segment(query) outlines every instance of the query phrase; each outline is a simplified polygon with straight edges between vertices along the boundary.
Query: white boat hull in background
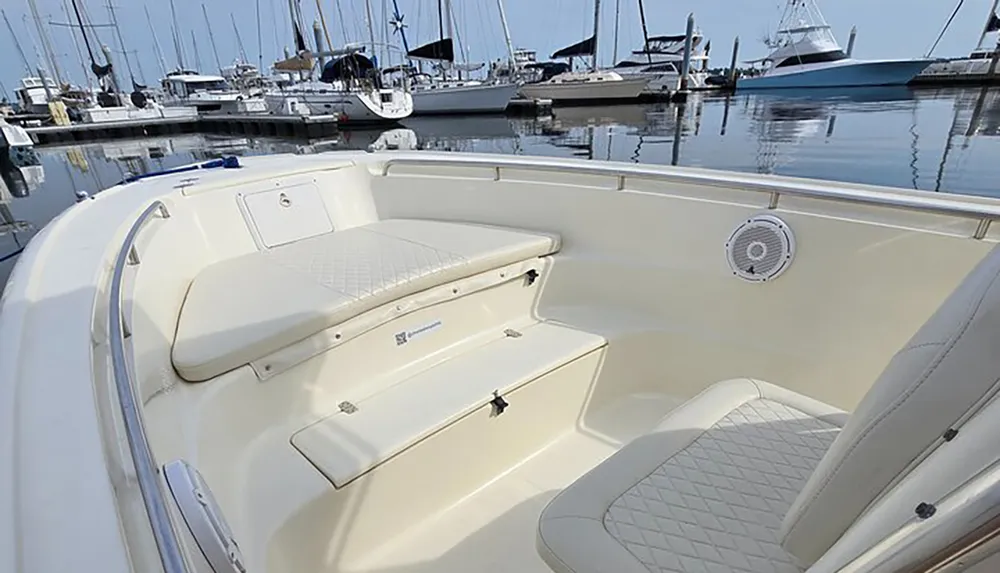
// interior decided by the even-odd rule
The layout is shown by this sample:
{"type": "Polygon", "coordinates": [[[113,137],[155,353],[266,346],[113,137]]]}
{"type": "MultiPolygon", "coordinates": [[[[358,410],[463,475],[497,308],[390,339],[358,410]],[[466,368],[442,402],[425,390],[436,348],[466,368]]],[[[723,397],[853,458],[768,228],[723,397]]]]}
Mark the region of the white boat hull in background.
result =
{"type": "Polygon", "coordinates": [[[265,99],[269,113],[284,115],[339,115],[341,125],[377,124],[392,123],[410,116],[413,112],[413,99],[410,93],[397,89],[388,89],[365,91],[358,89],[338,89],[328,84],[316,82],[308,82],[266,93],[265,99]]]}
{"type": "Polygon", "coordinates": [[[159,119],[179,119],[196,118],[198,114],[197,109],[193,107],[182,106],[152,107],[140,108],[125,106],[117,106],[115,107],[97,107],[82,109],[80,111],[83,123],[102,123],[122,121],[159,119]]]}
{"type": "Polygon", "coordinates": [[[527,99],[549,99],[555,102],[579,102],[625,100],[636,98],[643,92],[649,82],[649,78],[636,78],[628,79],[619,77],[619,79],[614,79],[595,81],[588,80],[555,82],[551,80],[532,84],[527,84],[521,87],[521,94],[527,99]]]}
{"type": "Polygon", "coordinates": [[[452,114],[475,113],[500,113],[505,111],[510,101],[518,91],[518,85],[510,83],[469,85],[450,87],[437,87],[423,86],[414,88],[412,92],[414,114],[452,114]]]}

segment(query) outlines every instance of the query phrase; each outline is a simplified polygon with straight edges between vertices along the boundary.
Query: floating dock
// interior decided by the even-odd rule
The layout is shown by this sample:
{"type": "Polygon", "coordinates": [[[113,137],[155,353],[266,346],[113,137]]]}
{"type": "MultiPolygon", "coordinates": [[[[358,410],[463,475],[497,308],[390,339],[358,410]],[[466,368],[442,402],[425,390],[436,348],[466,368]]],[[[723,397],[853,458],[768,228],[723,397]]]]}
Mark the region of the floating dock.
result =
{"type": "Polygon", "coordinates": [[[229,115],[214,115],[209,114],[198,117],[184,118],[160,118],[93,123],[84,123],[61,126],[30,127],[25,129],[37,145],[67,143],[126,138],[148,137],[199,132],[258,136],[316,138],[338,132],[340,127],[338,115],[302,116],[282,116],[261,114],[229,115]]]}
{"type": "MultiPolygon", "coordinates": [[[[165,136],[192,133],[208,133],[247,136],[316,139],[354,128],[362,129],[370,126],[340,123],[338,115],[289,116],[264,114],[205,114],[197,117],[181,118],[158,118],[75,124],[63,126],[51,125],[25,128],[36,145],[74,143],[103,140],[165,136]]],[[[514,99],[507,108],[507,115],[528,116],[548,115],[552,114],[552,100],[539,100],[514,99]]]]}

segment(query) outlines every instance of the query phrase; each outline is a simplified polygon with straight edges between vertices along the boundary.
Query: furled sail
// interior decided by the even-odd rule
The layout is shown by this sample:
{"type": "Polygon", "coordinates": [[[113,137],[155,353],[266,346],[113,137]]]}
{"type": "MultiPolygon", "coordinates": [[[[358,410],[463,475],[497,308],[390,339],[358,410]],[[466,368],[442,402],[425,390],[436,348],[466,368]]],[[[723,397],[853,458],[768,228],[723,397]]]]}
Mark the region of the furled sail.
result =
{"type": "Polygon", "coordinates": [[[993,32],[1000,31],[1000,17],[994,12],[991,16],[987,26],[987,32],[993,32]]]}
{"type": "Polygon", "coordinates": [[[314,63],[312,54],[308,52],[301,53],[279,61],[275,62],[273,66],[275,70],[284,71],[309,71],[313,69],[314,63]]]}
{"type": "Polygon", "coordinates": [[[560,58],[565,58],[581,56],[590,56],[594,55],[596,44],[596,36],[589,37],[590,38],[560,50],[552,54],[551,58],[555,59],[560,58]]]}
{"type": "Polygon", "coordinates": [[[453,62],[455,61],[453,40],[450,38],[446,38],[417,47],[407,53],[408,58],[453,62]]]}

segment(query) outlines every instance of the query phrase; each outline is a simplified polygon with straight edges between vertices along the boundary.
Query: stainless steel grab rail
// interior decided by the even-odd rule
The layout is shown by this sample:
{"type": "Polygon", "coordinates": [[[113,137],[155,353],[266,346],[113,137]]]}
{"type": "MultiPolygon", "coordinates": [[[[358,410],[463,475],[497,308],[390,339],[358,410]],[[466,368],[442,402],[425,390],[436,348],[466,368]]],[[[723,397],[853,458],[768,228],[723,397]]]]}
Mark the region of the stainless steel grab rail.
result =
{"type": "Polygon", "coordinates": [[[707,185],[715,187],[728,186],[769,194],[768,209],[777,208],[781,195],[832,200],[876,206],[891,207],[981,220],[975,238],[984,238],[991,222],[1000,218],[1000,205],[913,195],[902,192],[875,192],[859,189],[837,188],[831,183],[793,182],[780,179],[768,180],[758,176],[724,173],[705,173],[696,171],[678,172],[640,166],[624,168],[582,162],[568,163],[539,159],[525,160],[500,156],[495,158],[467,157],[457,156],[444,158],[419,157],[415,156],[388,158],[382,164],[381,174],[386,177],[393,165],[433,165],[488,168],[494,170],[494,180],[501,180],[501,169],[531,169],[580,175],[601,175],[617,178],[617,190],[624,190],[627,177],[659,179],[670,182],[707,185]]]}
{"type": "Polygon", "coordinates": [[[139,486],[165,573],[187,573],[187,568],[177,535],[169,516],[167,502],[163,490],[160,485],[159,470],[155,465],[143,424],[141,414],[125,352],[124,344],[127,330],[122,313],[122,282],[126,266],[140,263],[134,244],[137,236],[155,212],[168,219],[169,211],[161,201],[153,201],[132,225],[117,256],[113,272],[110,290],[109,321],[110,346],[113,376],[123,419],[125,431],[139,486]]]}

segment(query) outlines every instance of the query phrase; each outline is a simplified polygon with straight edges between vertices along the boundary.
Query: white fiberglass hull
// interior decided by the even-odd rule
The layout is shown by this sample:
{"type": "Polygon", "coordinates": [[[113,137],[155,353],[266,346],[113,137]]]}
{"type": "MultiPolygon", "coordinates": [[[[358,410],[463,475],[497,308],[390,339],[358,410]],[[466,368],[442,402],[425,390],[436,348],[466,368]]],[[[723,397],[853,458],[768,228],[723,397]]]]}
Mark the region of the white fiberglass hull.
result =
{"type": "MultiPolygon", "coordinates": [[[[885,422],[922,437],[867,447],[859,473],[897,446],[909,449],[890,461],[908,471],[896,487],[867,488],[845,533],[827,535],[825,561],[904,559],[922,563],[937,544],[991,534],[972,520],[996,509],[999,404],[994,400],[998,295],[994,282],[1000,266],[996,230],[983,223],[1000,217],[1000,200],[750,174],[553,158],[417,151],[410,153],[331,153],[216,160],[137,178],[81,200],[35,235],[19,257],[0,302],[0,546],[0,571],[230,571],[326,573],[551,572],[552,555],[608,564],[604,571],[626,571],[637,561],[601,524],[609,508],[591,501],[642,492],[651,473],[718,450],[741,453],[717,464],[774,490],[761,468],[783,480],[779,500],[800,499],[831,441],[872,425],[842,411],[879,415],[866,394],[911,411],[885,422]],[[550,516],[577,499],[591,538],[555,529],[578,518],[550,516]],[[918,499],[942,500],[933,519],[910,520],[918,499]],[[538,531],[556,531],[564,543],[540,546],[538,531]],[[949,348],[917,348],[913,341],[949,339],[949,348]],[[913,544],[891,553],[881,548],[905,536],[913,544]],[[934,256],[934,273],[911,261],[934,256]],[[757,262],[778,274],[755,278],[757,262]]],[[[710,517],[683,530],[672,547],[692,547],[708,536],[731,562],[756,562],[760,543],[734,536],[748,528],[708,528],[744,511],[772,541],[790,503],[754,505],[699,485],[706,472],[675,472],[660,489],[710,517]]],[[[771,541],[775,558],[752,570],[788,570],[793,558],[771,541]]],[[[656,524],[652,509],[617,504],[621,514],[656,524]]]]}
{"type": "Polygon", "coordinates": [[[100,123],[157,119],[178,119],[195,118],[198,114],[197,109],[193,107],[179,106],[138,108],[125,106],[118,106],[114,107],[94,107],[80,110],[83,123],[100,123]]]}
{"type": "Polygon", "coordinates": [[[409,93],[396,89],[389,89],[366,91],[355,89],[347,90],[334,88],[327,84],[310,83],[293,86],[279,91],[270,92],[265,95],[268,110],[273,113],[312,115],[339,115],[341,125],[377,124],[392,123],[410,116],[413,112],[413,98],[409,93]]]}
{"type": "Polygon", "coordinates": [[[521,89],[521,94],[528,99],[549,99],[555,102],[563,102],[578,103],[594,101],[626,100],[636,98],[643,92],[649,82],[649,78],[634,78],[632,79],[611,80],[604,82],[590,81],[568,82],[555,83],[550,81],[524,85],[521,89]]]}
{"type": "Polygon", "coordinates": [[[505,111],[510,101],[518,91],[518,86],[514,84],[490,84],[488,85],[470,85],[450,87],[425,87],[415,88],[412,93],[414,114],[452,114],[475,113],[500,113],[505,111]]]}

